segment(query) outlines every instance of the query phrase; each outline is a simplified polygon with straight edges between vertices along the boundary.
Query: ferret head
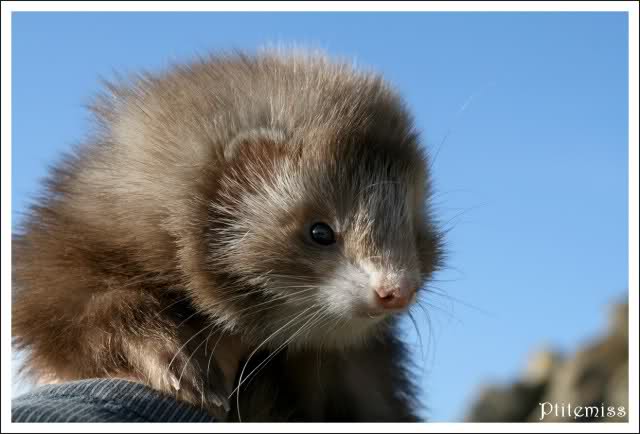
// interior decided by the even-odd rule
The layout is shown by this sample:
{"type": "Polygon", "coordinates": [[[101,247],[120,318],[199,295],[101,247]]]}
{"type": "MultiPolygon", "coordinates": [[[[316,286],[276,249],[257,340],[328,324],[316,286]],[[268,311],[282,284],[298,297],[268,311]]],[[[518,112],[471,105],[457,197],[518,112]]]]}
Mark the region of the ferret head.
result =
{"type": "Polygon", "coordinates": [[[395,315],[407,310],[415,301],[417,293],[439,264],[440,240],[429,213],[428,200],[430,192],[426,160],[401,103],[381,80],[335,74],[325,80],[290,93],[290,105],[270,106],[267,126],[239,131],[224,147],[224,166],[215,180],[204,180],[206,222],[200,234],[202,263],[208,277],[195,293],[198,303],[216,319],[268,347],[287,345],[346,347],[366,342],[395,315]],[[283,122],[273,121],[279,115],[283,122]]]}
{"type": "MultiPolygon", "coordinates": [[[[137,243],[131,254],[157,259],[157,269],[176,258],[178,272],[197,306],[222,327],[265,346],[298,345],[346,347],[367,341],[395,316],[411,307],[421,287],[440,263],[440,238],[430,216],[428,204],[430,193],[428,165],[409,116],[400,98],[380,77],[317,57],[268,56],[206,59],[159,76],[146,76],[134,86],[115,90],[97,109],[112,146],[104,148],[108,171],[96,169],[82,185],[117,185],[112,197],[127,202],[119,208],[133,213],[108,224],[122,224],[132,243],[137,243]],[[168,229],[166,238],[158,238],[158,227],[168,229]]],[[[96,212],[94,203],[85,212],[96,212]]]]}

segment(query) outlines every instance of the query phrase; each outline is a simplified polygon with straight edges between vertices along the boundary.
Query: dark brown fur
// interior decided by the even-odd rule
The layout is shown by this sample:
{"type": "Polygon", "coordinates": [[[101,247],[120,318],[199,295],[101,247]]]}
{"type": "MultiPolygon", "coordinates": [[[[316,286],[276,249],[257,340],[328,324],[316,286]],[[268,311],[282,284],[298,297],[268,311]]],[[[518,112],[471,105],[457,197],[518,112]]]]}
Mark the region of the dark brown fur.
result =
{"type": "Polygon", "coordinates": [[[381,79],[317,57],[268,55],[209,57],[158,75],[145,74],[109,86],[93,107],[98,124],[93,138],[56,166],[40,199],[13,240],[14,292],[12,327],[16,348],[28,350],[27,370],[38,378],[63,380],[106,376],[132,378],[205,408],[222,418],[249,420],[321,420],[344,421],[415,420],[417,402],[406,371],[405,348],[395,336],[395,320],[391,317],[371,327],[370,332],[350,336],[350,319],[327,311],[311,317],[326,297],[319,288],[305,305],[302,287],[320,285],[344,263],[369,258],[378,266],[416,270],[423,283],[439,265],[441,243],[427,207],[430,192],[426,163],[409,118],[399,99],[381,79]],[[224,356],[227,351],[243,351],[246,376],[268,356],[276,356],[234,394],[229,414],[219,407],[227,401],[233,379],[225,378],[224,356]],[[338,247],[324,250],[303,241],[308,222],[318,218],[342,222],[338,247]],[[308,326],[305,332],[287,342],[294,332],[308,326]],[[308,307],[309,315],[294,317],[308,307]]]}

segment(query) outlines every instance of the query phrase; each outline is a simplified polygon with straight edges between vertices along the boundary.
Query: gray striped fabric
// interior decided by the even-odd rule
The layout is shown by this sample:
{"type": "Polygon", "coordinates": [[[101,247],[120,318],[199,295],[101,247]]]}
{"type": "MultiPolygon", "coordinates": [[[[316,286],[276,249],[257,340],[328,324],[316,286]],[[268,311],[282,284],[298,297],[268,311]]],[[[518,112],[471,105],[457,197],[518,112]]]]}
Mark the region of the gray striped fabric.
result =
{"type": "Polygon", "coordinates": [[[173,399],[141,384],[119,379],[91,379],[55,385],[45,385],[12,400],[12,422],[215,422],[212,416],[200,409],[173,399]]]}

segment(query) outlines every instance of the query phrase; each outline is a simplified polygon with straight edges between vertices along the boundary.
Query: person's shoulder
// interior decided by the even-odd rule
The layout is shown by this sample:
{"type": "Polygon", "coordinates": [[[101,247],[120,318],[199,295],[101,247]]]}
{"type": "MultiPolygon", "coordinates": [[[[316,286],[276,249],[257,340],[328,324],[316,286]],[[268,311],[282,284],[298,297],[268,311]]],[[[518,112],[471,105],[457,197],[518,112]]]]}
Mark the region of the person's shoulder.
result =
{"type": "Polygon", "coordinates": [[[41,386],[12,400],[12,422],[215,422],[215,419],[203,410],[172,398],[138,383],[120,379],[91,379],[60,384],[41,386]]]}

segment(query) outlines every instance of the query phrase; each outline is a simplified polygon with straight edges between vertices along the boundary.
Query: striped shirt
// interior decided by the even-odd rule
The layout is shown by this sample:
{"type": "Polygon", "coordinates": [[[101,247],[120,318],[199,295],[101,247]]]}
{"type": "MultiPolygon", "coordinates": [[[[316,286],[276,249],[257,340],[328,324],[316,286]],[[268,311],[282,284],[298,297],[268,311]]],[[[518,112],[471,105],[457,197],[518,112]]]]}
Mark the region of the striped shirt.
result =
{"type": "Polygon", "coordinates": [[[12,401],[12,422],[215,422],[214,418],[199,408],[183,403],[141,384],[119,379],[89,379],[61,384],[41,386],[32,391],[19,396],[12,401]]]}

